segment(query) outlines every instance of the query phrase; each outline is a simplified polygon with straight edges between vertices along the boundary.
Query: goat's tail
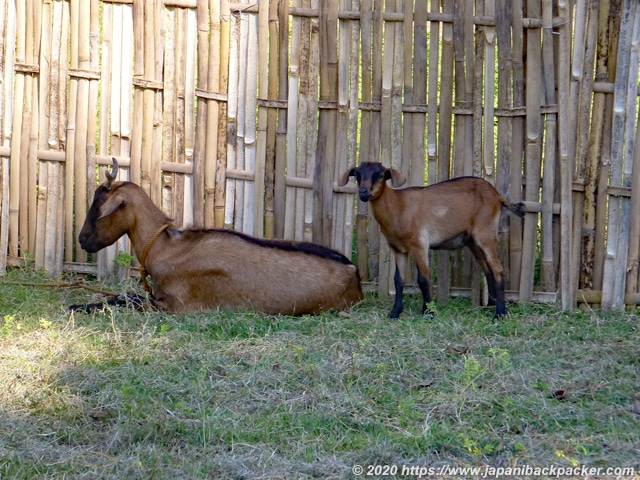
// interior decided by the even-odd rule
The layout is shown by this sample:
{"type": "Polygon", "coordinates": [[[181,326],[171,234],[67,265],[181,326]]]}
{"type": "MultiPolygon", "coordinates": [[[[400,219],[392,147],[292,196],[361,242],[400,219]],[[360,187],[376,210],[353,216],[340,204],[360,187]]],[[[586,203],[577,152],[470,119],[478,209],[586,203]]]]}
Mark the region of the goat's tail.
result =
{"type": "Polygon", "coordinates": [[[503,204],[507,209],[516,215],[521,218],[523,218],[525,213],[525,205],[523,202],[513,203],[509,203],[505,201],[503,204]]]}

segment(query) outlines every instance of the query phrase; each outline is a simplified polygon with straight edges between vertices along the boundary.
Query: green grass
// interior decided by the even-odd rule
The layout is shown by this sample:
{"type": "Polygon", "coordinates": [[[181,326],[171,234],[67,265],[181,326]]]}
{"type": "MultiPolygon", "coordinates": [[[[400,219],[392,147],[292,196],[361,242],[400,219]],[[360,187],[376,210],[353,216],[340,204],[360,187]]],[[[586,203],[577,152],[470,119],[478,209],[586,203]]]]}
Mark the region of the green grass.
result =
{"type": "MultiPolygon", "coordinates": [[[[557,466],[632,467],[640,471],[640,420],[640,376],[640,324],[635,312],[604,315],[595,311],[562,312],[545,304],[512,305],[508,319],[494,323],[491,309],[474,308],[459,298],[438,306],[436,320],[425,320],[419,313],[419,298],[407,298],[405,312],[397,322],[385,317],[393,301],[370,296],[347,317],[335,313],[297,318],[223,312],[178,316],[120,308],[87,315],[66,313],[67,304],[94,301],[100,296],[85,289],[22,285],[53,282],[41,273],[17,269],[0,278],[0,474],[0,478],[185,479],[228,478],[354,478],[353,465],[462,466],[557,466]]],[[[137,287],[137,283],[96,285],[110,290],[137,287]]]]}

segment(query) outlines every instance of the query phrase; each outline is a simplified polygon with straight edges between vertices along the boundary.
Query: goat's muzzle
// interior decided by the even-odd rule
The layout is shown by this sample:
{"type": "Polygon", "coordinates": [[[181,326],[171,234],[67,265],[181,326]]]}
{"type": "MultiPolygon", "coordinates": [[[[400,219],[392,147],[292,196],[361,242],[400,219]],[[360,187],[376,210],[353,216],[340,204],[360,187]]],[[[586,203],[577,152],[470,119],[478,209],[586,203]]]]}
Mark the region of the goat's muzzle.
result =
{"type": "Polygon", "coordinates": [[[359,190],[359,197],[361,201],[366,202],[370,199],[372,195],[371,194],[369,190],[365,187],[361,187],[359,190]]]}

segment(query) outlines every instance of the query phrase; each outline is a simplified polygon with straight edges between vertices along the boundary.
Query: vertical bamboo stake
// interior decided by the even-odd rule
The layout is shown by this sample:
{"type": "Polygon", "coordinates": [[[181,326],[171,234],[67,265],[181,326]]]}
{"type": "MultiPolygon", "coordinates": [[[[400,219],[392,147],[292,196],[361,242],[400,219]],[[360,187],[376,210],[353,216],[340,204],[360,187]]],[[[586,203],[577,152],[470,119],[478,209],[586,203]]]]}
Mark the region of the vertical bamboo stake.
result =
{"type": "MultiPolygon", "coordinates": [[[[204,170],[206,138],[207,111],[205,98],[199,96],[197,102],[197,109],[196,128],[193,158],[193,185],[194,205],[193,220],[194,226],[203,227],[205,223],[205,213],[206,207],[204,185],[204,170]]],[[[197,89],[206,90],[208,86],[207,76],[208,72],[209,50],[209,21],[208,0],[197,0],[197,62],[198,66],[197,79],[197,89]]]]}
{"type": "MultiPolygon", "coordinates": [[[[336,129],[336,111],[323,109],[320,113],[316,169],[314,177],[317,187],[314,194],[314,208],[316,219],[314,223],[314,240],[325,245],[331,245],[333,234],[332,204],[333,178],[335,163],[336,129]]],[[[320,101],[337,101],[337,33],[338,7],[336,3],[328,0],[320,0],[320,63],[321,67],[320,90],[320,101]]]]}
{"type": "MultiPolygon", "coordinates": [[[[542,197],[541,230],[540,277],[544,292],[556,292],[553,244],[553,208],[556,166],[556,159],[557,117],[555,113],[551,113],[546,116],[546,129],[545,134],[542,197]]],[[[544,78],[544,97],[547,105],[556,105],[555,84],[554,57],[552,31],[552,0],[542,0],[542,22],[543,26],[542,35],[543,46],[542,55],[544,78]]]]}
{"type": "MultiPolygon", "coordinates": [[[[267,135],[267,110],[262,106],[258,111],[258,120],[256,144],[255,188],[254,211],[254,222],[257,233],[261,236],[265,235],[265,191],[266,183],[265,179],[266,167],[267,135]]],[[[260,0],[258,16],[258,57],[259,61],[258,70],[258,99],[264,99],[268,98],[269,76],[268,60],[269,40],[269,0],[260,0]]]]}
{"type": "MultiPolygon", "coordinates": [[[[226,140],[227,124],[227,103],[220,103],[219,107],[218,128],[218,146],[217,150],[218,154],[216,161],[216,186],[214,202],[214,221],[216,228],[224,227],[225,205],[227,198],[225,198],[226,185],[227,138],[226,140]]],[[[230,7],[228,0],[222,0],[220,7],[221,22],[220,23],[220,49],[219,92],[227,92],[229,69],[230,27],[231,16],[230,7]]]]}
{"type": "MultiPolygon", "coordinates": [[[[49,146],[49,122],[52,111],[57,107],[57,101],[54,105],[49,98],[53,93],[57,94],[59,64],[54,58],[52,51],[55,43],[59,44],[61,28],[61,22],[52,24],[54,7],[52,3],[43,3],[41,12],[42,16],[41,41],[41,46],[39,64],[41,65],[39,79],[39,120],[37,149],[47,150],[49,146]],[[50,68],[44,68],[45,64],[50,68]],[[48,107],[53,104],[53,108],[48,107]]],[[[44,238],[46,216],[45,207],[46,196],[45,194],[49,162],[40,162],[38,182],[40,186],[37,196],[37,212],[32,223],[35,231],[33,236],[35,244],[31,251],[35,256],[35,268],[44,268],[44,252],[45,246],[43,241],[35,241],[35,237],[44,238]]],[[[57,141],[51,147],[56,148],[57,141]]],[[[61,5],[59,5],[58,11],[61,12],[61,5]]],[[[0,50],[0,57],[4,54],[0,50]]]]}
{"type": "MultiPolygon", "coordinates": [[[[257,15],[248,13],[247,18],[248,27],[247,34],[247,76],[245,94],[246,98],[245,105],[245,132],[243,148],[245,152],[245,169],[254,175],[254,181],[245,181],[244,216],[243,231],[256,236],[263,236],[262,215],[258,211],[254,214],[256,194],[255,174],[256,170],[256,126],[258,61],[256,44],[258,40],[257,35],[257,15]],[[259,225],[255,225],[256,218],[260,221],[259,225]]],[[[260,182],[260,187],[264,183],[260,182]]]]}
{"type": "MultiPolygon", "coordinates": [[[[396,39],[395,30],[397,26],[392,22],[385,22],[384,27],[384,43],[381,100],[381,116],[390,121],[383,121],[380,128],[381,140],[381,157],[386,166],[399,167],[394,161],[398,159],[393,155],[396,151],[393,144],[394,137],[392,127],[394,110],[393,105],[394,56],[396,39]]],[[[394,293],[393,284],[390,280],[393,275],[395,265],[388,244],[385,240],[381,240],[380,244],[378,290],[378,296],[385,296],[394,293]]],[[[390,1],[385,3],[385,12],[391,13],[395,11],[395,2],[390,1]]]]}
{"type": "MultiPolygon", "coordinates": [[[[215,226],[215,202],[217,162],[218,132],[219,106],[216,99],[207,99],[206,144],[204,160],[204,178],[205,210],[204,215],[205,227],[211,228],[215,226]]],[[[220,52],[221,10],[221,4],[219,0],[213,0],[209,2],[210,20],[209,52],[220,52]]],[[[219,91],[220,69],[220,58],[217,53],[208,57],[207,89],[210,93],[219,91]]]]}
{"type": "MultiPolygon", "coordinates": [[[[541,55],[541,38],[540,29],[530,29],[526,31],[527,48],[526,95],[526,156],[525,167],[526,179],[525,200],[534,202],[538,202],[539,194],[540,167],[541,151],[541,109],[540,105],[541,91],[541,74],[542,70],[541,55]]],[[[519,297],[521,301],[530,301],[533,293],[533,281],[535,264],[538,217],[537,213],[527,213],[524,220],[524,243],[519,297]]],[[[541,18],[540,0],[527,0],[527,14],[529,18],[541,18]]]]}
{"type": "MultiPolygon", "coordinates": [[[[278,112],[277,127],[275,145],[274,172],[274,236],[281,239],[284,235],[285,207],[285,176],[286,154],[287,110],[282,108],[278,112]]],[[[288,98],[287,85],[288,60],[289,52],[289,2],[280,2],[278,8],[279,33],[278,38],[279,52],[278,75],[278,99],[285,102],[288,98]]],[[[321,222],[317,221],[314,226],[321,222]]]]}
{"type": "MultiPolygon", "coordinates": [[[[275,235],[275,220],[274,216],[275,206],[274,202],[275,176],[275,159],[276,139],[277,119],[278,111],[274,107],[267,110],[266,126],[265,179],[265,236],[272,239],[275,235]]],[[[279,38],[278,29],[278,2],[269,2],[269,12],[268,16],[269,30],[269,37],[268,50],[269,52],[267,96],[268,99],[276,99],[278,95],[278,88],[279,74],[278,70],[279,56],[278,42],[279,38]]],[[[263,58],[264,54],[259,54],[263,58]]]]}
{"type": "MultiPolygon", "coordinates": [[[[197,13],[194,9],[190,9],[187,13],[187,36],[185,78],[185,164],[193,168],[193,159],[195,144],[195,107],[194,103],[191,99],[196,98],[196,77],[195,79],[197,48],[197,13]]],[[[195,202],[194,195],[193,174],[185,175],[184,189],[185,191],[185,200],[183,208],[183,226],[188,227],[194,225],[194,210],[195,202]]]]}
{"type": "MultiPolygon", "coordinates": [[[[570,75],[571,33],[568,24],[560,27],[558,63],[558,128],[561,189],[561,210],[560,215],[561,231],[560,266],[560,289],[562,309],[572,308],[574,303],[570,273],[571,251],[571,223],[572,201],[572,184],[573,174],[571,162],[569,157],[571,129],[569,118],[570,86],[570,75]]],[[[560,16],[566,19],[570,18],[570,0],[558,0],[558,12],[560,16]]]]}
{"type": "MultiPolygon", "coordinates": [[[[309,171],[307,161],[310,148],[309,142],[314,140],[313,122],[309,123],[311,107],[316,109],[312,112],[317,115],[317,82],[315,91],[311,89],[312,79],[310,73],[311,69],[317,68],[317,65],[312,65],[310,56],[311,50],[311,18],[301,18],[298,59],[299,97],[297,109],[297,118],[296,122],[298,126],[296,153],[297,157],[295,175],[300,178],[307,178],[309,171]]],[[[296,188],[294,224],[295,238],[309,241],[312,237],[311,225],[313,220],[313,192],[308,189],[296,188]],[[311,210],[309,211],[307,202],[310,193],[311,210]],[[310,212],[311,218],[306,217],[310,212]]],[[[311,6],[310,1],[306,0],[301,4],[305,9],[311,6]]],[[[294,51],[298,50],[293,41],[292,43],[294,51]]],[[[317,69],[313,72],[317,75],[317,69]]]]}
{"type": "MultiPolygon", "coordinates": [[[[162,160],[169,162],[176,161],[178,132],[177,131],[177,77],[180,73],[177,67],[178,58],[184,56],[179,50],[178,39],[181,34],[178,25],[178,10],[174,8],[166,8],[164,12],[164,61],[167,68],[164,73],[163,86],[162,130],[163,134],[162,151],[162,160]]],[[[171,199],[170,189],[175,188],[175,183],[173,182],[168,185],[163,184],[160,207],[179,224],[179,220],[173,216],[173,212],[169,210],[171,199]]]]}
{"type": "MultiPolygon", "coordinates": [[[[312,177],[315,170],[315,153],[317,149],[318,119],[318,80],[320,76],[319,67],[319,33],[318,18],[311,19],[310,31],[309,54],[308,91],[314,93],[307,96],[307,117],[305,121],[307,128],[307,146],[305,154],[305,173],[307,178],[312,177]]],[[[304,229],[303,236],[304,240],[309,241],[313,240],[314,197],[314,193],[313,189],[306,189],[304,193],[304,229]]],[[[318,5],[317,0],[314,0],[312,6],[317,9],[318,5]]]]}
{"type": "MultiPolygon", "coordinates": [[[[592,121],[591,110],[594,61],[598,22],[598,0],[591,0],[585,3],[587,7],[584,17],[586,25],[580,30],[584,29],[584,44],[574,44],[574,51],[579,50],[584,51],[574,56],[582,60],[580,64],[574,66],[572,77],[573,83],[572,88],[578,91],[576,95],[572,91],[573,100],[577,99],[578,104],[575,110],[575,144],[572,149],[575,156],[575,180],[580,184],[584,184],[587,166],[589,129],[592,121]]],[[[571,287],[576,290],[579,282],[582,235],[581,230],[585,197],[582,192],[578,191],[574,193],[574,224],[571,271],[571,287]]]]}
{"type": "MultiPolygon", "coordinates": [[[[513,47],[512,51],[513,63],[513,108],[524,107],[525,103],[525,91],[523,41],[523,28],[522,24],[523,10],[522,0],[514,0],[511,4],[512,12],[512,37],[513,47]]],[[[510,194],[511,199],[522,199],[523,165],[523,151],[525,123],[523,117],[517,115],[512,122],[512,134],[510,194]]],[[[510,280],[511,288],[519,291],[522,265],[523,239],[523,220],[516,219],[511,222],[510,235],[510,280]]]]}
{"type": "MultiPolygon", "coordinates": [[[[298,132],[298,108],[301,101],[299,97],[300,73],[300,47],[302,27],[302,17],[294,17],[292,21],[291,34],[291,41],[288,82],[287,136],[286,172],[288,177],[294,177],[297,172],[298,133],[304,138],[305,130],[304,125],[300,125],[300,132],[298,132]]],[[[301,205],[297,205],[296,198],[296,187],[287,185],[285,192],[285,205],[284,238],[301,240],[301,235],[296,236],[296,210],[300,210],[301,205]]],[[[297,0],[293,3],[293,8],[301,6],[301,2],[297,0]]],[[[297,233],[301,234],[299,228],[297,233]]]]}
{"type": "MultiPolygon", "coordinates": [[[[38,189],[37,184],[38,160],[37,156],[38,146],[38,131],[40,111],[39,106],[39,96],[38,83],[33,75],[30,75],[31,91],[31,115],[29,129],[24,140],[27,145],[28,156],[27,161],[28,174],[26,191],[28,208],[26,210],[28,220],[27,235],[28,240],[27,245],[32,255],[35,250],[36,240],[36,218],[38,189]]],[[[27,63],[31,65],[38,63],[40,54],[41,38],[41,1],[27,0],[27,22],[28,26],[27,33],[27,63]]],[[[57,277],[54,263],[48,270],[52,275],[57,277]]]]}
{"type": "MultiPolygon", "coordinates": [[[[14,108],[13,112],[11,140],[13,138],[10,159],[9,216],[9,256],[18,257],[20,241],[19,234],[20,221],[19,215],[21,204],[20,190],[21,186],[20,177],[25,174],[21,170],[21,139],[23,124],[23,113],[21,108],[14,108]]],[[[17,1],[15,13],[15,24],[18,38],[15,56],[16,63],[25,63],[25,57],[25,4],[17,1]]],[[[15,105],[19,106],[25,104],[25,74],[21,72],[15,76],[14,87],[14,97],[15,105]]]]}
{"type": "MultiPolygon", "coordinates": [[[[428,5],[426,0],[417,0],[415,5],[414,22],[405,31],[405,44],[410,52],[412,43],[413,43],[413,55],[405,60],[405,68],[412,70],[413,76],[408,80],[413,82],[413,89],[411,98],[414,105],[427,105],[427,38],[426,29],[428,5]],[[413,32],[413,41],[409,41],[413,32]]],[[[426,118],[424,113],[412,114],[411,153],[412,162],[410,172],[411,185],[423,185],[425,181],[425,136],[426,118]]],[[[429,182],[433,183],[435,176],[435,164],[433,170],[428,178],[429,182]]],[[[409,18],[411,10],[410,5],[405,5],[405,13],[409,18]]],[[[432,164],[435,156],[430,156],[429,160],[432,164]]]]}
{"type": "MultiPolygon", "coordinates": [[[[338,61],[338,105],[336,138],[335,165],[336,175],[342,173],[347,167],[348,118],[349,102],[349,59],[351,47],[351,21],[347,19],[340,19],[338,25],[339,44],[338,61]]],[[[334,235],[331,243],[333,247],[345,252],[344,238],[346,232],[349,228],[346,209],[347,205],[345,195],[335,194],[333,215],[334,221],[334,235]]],[[[351,9],[351,0],[341,0],[340,8],[347,11],[351,9]]]]}
{"type": "MultiPolygon", "coordinates": [[[[349,98],[348,131],[347,157],[345,164],[345,169],[350,165],[355,165],[357,161],[358,108],[358,102],[359,94],[358,89],[360,82],[359,66],[360,52],[360,33],[359,22],[355,21],[351,21],[351,50],[349,54],[349,98]]],[[[352,257],[353,235],[355,226],[354,217],[355,197],[351,194],[347,194],[346,199],[346,223],[348,226],[345,230],[343,242],[343,252],[348,258],[352,257]]],[[[359,0],[353,0],[351,5],[352,11],[360,11],[359,0]]],[[[341,171],[336,171],[336,178],[343,172],[341,171]]]]}
{"type": "MultiPolygon", "coordinates": [[[[438,161],[437,157],[438,151],[437,145],[438,109],[438,86],[440,39],[440,23],[436,21],[430,21],[429,26],[429,58],[428,89],[427,146],[428,168],[428,181],[430,185],[438,181],[438,161]]],[[[438,0],[431,0],[431,5],[430,12],[435,13],[439,11],[439,4],[438,0]]],[[[416,38],[423,33],[418,31],[416,33],[416,38]]]]}
{"type": "MultiPolygon", "coordinates": [[[[607,228],[608,234],[604,267],[602,302],[602,308],[606,311],[621,309],[624,305],[624,282],[626,278],[625,271],[627,252],[619,249],[625,245],[624,237],[628,235],[628,213],[629,203],[627,199],[616,198],[610,194],[609,201],[608,217],[609,221],[607,228]],[[624,257],[624,264],[620,265],[619,257],[624,257]]],[[[622,11],[627,12],[623,17],[621,22],[614,92],[614,102],[611,147],[611,165],[610,184],[616,186],[624,186],[623,181],[626,181],[624,167],[623,149],[625,130],[625,118],[627,82],[629,78],[629,56],[625,54],[627,45],[631,45],[633,22],[636,6],[636,2],[625,0],[622,11]]]]}
{"type": "MultiPolygon", "coordinates": [[[[185,117],[185,96],[186,86],[185,84],[187,61],[189,54],[187,50],[187,36],[189,35],[188,24],[188,16],[189,10],[185,8],[181,8],[177,13],[177,19],[176,30],[177,34],[176,43],[176,50],[179,54],[176,66],[176,111],[175,115],[176,131],[176,140],[173,159],[166,159],[168,162],[172,160],[177,163],[183,165],[185,164],[185,147],[186,133],[185,129],[187,121],[185,117]]],[[[181,174],[173,174],[173,206],[171,215],[177,225],[184,225],[183,211],[184,211],[185,199],[184,185],[185,183],[185,175],[181,174]]]]}
{"type": "MultiPolygon", "coordinates": [[[[76,114],[75,121],[74,156],[74,194],[75,198],[74,207],[75,221],[77,226],[81,226],[86,216],[87,196],[87,186],[86,175],[87,169],[86,146],[88,130],[87,126],[89,109],[89,79],[80,77],[77,81],[76,114]]],[[[90,14],[90,2],[80,2],[76,26],[72,22],[72,28],[77,28],[76,36],[78,45],[77,65],[79,69],[90,69],[90,47],[89,30],[90,24],[86,20],[90,14]]],[[[77,244],[76,259],[82,262],[86,261],[86,253],[77,244]]]]}
{"type": "MultiPolygon", "coordinates": [[[[454,62],[455,58],[453,40],[454,33],[452,24],[443,24],[442,33],[442,39],[440,93],[440,98],[438,142],[438,181],[444,181],[450,177],[451,165],[451,149],[452,127],[454,68],[454,62]]],[[[449,298],[450,278],[450,254],[446,251],[437,252],[438,273],[437,294],[439,301],[444,302],[449,298]]],[[[449,2],[444,4],[443,13],[453,14],[453,5],[449,2]]]]}
{"type": "MultiPolygon", "coordinates": [[[[603,134],[606,99],[606,94],[595,92],[592,109],[593,117],[591,124],[585,169],[584,212],[582,229],[582,245],[580,288],[601,290],[601,283],[595,284],[596,271],[596,255],[602,256],[602,251],[595,252],[596,221],[600,220],[601,228],[597,230],[604,230],[602,219],[596,216],[598,205],[597,189],[600,172],[598,167],[601,154],[601,146],[603,134]]],[[[600,0],[598,11],[599,15],[596,57],[596,69],[594,81],[607,81],[607,67],[609,43],[608,25],[609,9],[609,0],[600,0]]]]}
{"type": "MultiPolygon", "coordinates": [[[[0,2],[0,52],[4,57],[5,61],[0,63],[0,81],[2,81],[2,105],[0,105],[1,141],[2,146],[10,146],[13,128],[13,75],[16,29],[16,14],[14,2],[0,2]]],[[[10,171],[12,160],[6,157],[0,157],[0,161],[2,185],[2,195],[0,217],[0,275],[6,272],[7,254],[10,243],[10,205],[11,201],[10,190],[10,171]]]]}
{"type": "MultiPolygon", "coordinates": [[[[227,169],[237,169],[237,150],[235,145],[238,126],[238,98],[239,64],[238,60],[239,50],[239,21],[238,16],[234,14],[231,19],[229,59],[229,81],[227,111],[227,169]]],[[[225,228],[231,228],[233,224],[236,199],[236,187],[237,181],[234,179],[227,178],[226,182],[225,209],[225,228]]]]}
{"type": "MultiPolygon", "coordinates": [[[[512,54],[511,29],[512,19],[511,0],[497,0],[495,8],[497,49],[498,57],[498,101],[497,105],[500,112],[505,112],[511,108],[513,99],[512,92],[512,75],[513,71],[511,58],[512,54]]],[[[511,201],[519,200],[510,197],[510,186],[511,168],[510,160],[512,145],[512,117],[504,115],[499,115],[497,123],[496,188],[503,196],[511,201]]],[[[515,229],[516,219],[509,215],[502,215],[499,226],[498,241],[499,256],[505,270],[504,277],[505,290],[511,288],[511,275],[509,235],[510,226],[515,229]]]]}
{"type": "MultiPolygon", "coordinates": [[[[371,103],[372,99],[372,30],[373,4],[372,0],[362,0],[360,18],[361,40],[361,102],[371,103]]],[[[370,272],[370,265],[375,265],[377,270],[377,258],[373,260],[373,242],[368,242],[368,205],[358,199],[357,204],[356,231],[357,253],[357,264],[359,272],[363,279],[368,279],[373,276],[374,272],[370,272]]],[[[359,152],[361,159],[369,159],[369,152],[371,141],[372,112],[361,110],[360,116],[361,120],[359,152]]],[[[372,224],[371,232],[376,229],[372,224]]]]}
{"type": "MultiPolygon", "coordinates": [[[[605,110],[603,115],[606,120],[604,126],[602,134],[602,152],[600,160],[600,166],[601,170],[599,182],[596,213],[596,217],[600,219],[600,228],[596,230],[594,264],[594,284],[600,286],[600,289],[604,289],[603,282],[604,267],[606,248],[606,232],[608,201],[608,189],[611,166],[611,155],[612,123],[614,103],[614,95],[607,95],[605,99],[605,110]]],[[[609,46],[607,50],[607,80],[614,84],[617,61],[621,16],[613,12],[608,19],[609,46]]],[[[620,8],[623,0],[618,0],[614,8],[620,8]]]]}

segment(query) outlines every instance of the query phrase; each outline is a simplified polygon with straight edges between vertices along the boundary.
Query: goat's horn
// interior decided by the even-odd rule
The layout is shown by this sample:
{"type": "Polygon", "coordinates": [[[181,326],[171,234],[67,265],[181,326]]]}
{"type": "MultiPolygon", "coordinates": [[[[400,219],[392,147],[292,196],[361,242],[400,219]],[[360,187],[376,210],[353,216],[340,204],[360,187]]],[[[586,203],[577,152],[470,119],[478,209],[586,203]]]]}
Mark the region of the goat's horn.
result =
{"type": "Polygon", "coordinates": [[[118,168],[118,163],[114,156],[113,158],[112,156],[113,166],[113,167],[110,173],[108,170],[105,173],[107,180],[105,184],[108,189],[110,189],[112,182],[116,179],[118,168]]]}

